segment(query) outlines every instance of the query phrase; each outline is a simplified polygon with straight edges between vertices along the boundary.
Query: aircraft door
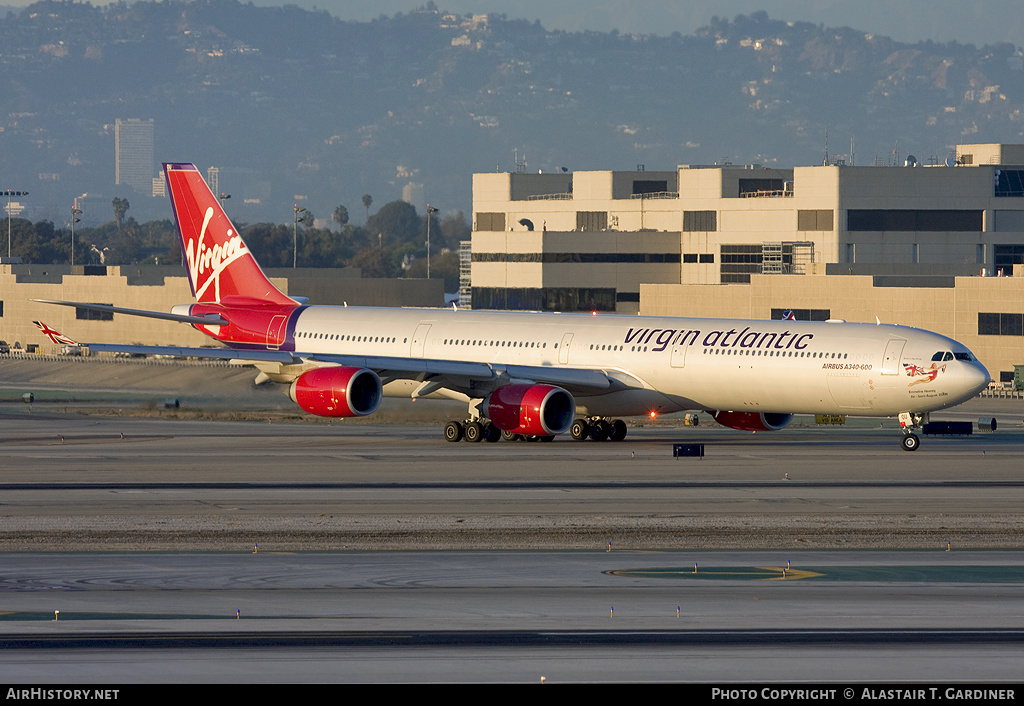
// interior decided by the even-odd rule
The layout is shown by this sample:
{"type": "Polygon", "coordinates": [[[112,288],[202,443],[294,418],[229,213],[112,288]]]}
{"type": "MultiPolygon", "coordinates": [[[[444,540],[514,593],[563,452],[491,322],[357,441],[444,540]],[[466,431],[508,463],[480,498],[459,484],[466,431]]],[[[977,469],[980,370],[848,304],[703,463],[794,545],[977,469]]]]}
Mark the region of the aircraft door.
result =
{"type": "Polygon", "coordinates": [[[560,345],[559,343],[559,363],[563,365],[568,364],[569,360],[569,355],[571,343],[573,337],[573,333],[567,333],[563,335],[560,345]]]}
{"type": "Polygon", "coordinates": [[[893,339],[888,341],[884,352],[881,375],[896,375],[901,373],[901,359],[903,350],[906,343],[906,339],[893,339]]]}
{"type": "Polygon", "coordinates": [[[287,317],[283,315],[274,315],[268,326],[266,337],[266,344],[268,349],[274,350],[278,349],[284,340],[285,333],[284,329],[287,321],[287,317]]]}
{"type": "Polygon", "coordinates": [[[681,368],[685,367],[685,358],[688,345],[684,343],[680,342],[672,346],[670,365],[674,368],[681,368]]]}
{"type": "Polygon", "coordinates": [[[415,358],[422,358],[424,355],[424,347],[431,324],[429,323],[422,323],[417,326],[412,339],[410,355],[415,358]]]}

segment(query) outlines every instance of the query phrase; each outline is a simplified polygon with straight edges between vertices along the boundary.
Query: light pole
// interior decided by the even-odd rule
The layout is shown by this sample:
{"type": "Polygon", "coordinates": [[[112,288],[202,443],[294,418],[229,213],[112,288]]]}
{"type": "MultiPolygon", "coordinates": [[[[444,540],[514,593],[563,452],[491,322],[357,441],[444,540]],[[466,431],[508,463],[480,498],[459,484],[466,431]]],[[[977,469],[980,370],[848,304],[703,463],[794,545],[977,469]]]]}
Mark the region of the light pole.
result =
{"type": "Polygon", "coordinates": [[[427,207],[427,237],[426,241],[427,259],[427,279],[430,279],[430,242],[431,220],[432,214],[438,213],[438,209],[433,207],[428,202],[427,207]]]}
{"type": "Polygon", "coordinates": [[[304,223],[305,219],[299,215],[306,212],[306,208],[299,207],[296,203],[293,209],[294,213],[293,228],[293,269],[297,268],[297,225],[300,221],[304,223]]]}
{"type": "Polygon", "coordinates": [[[12,218],[11,200],[13,196],[27,196],[29,192],[25,191],[19,191],[8,189],[1,193],[7,194],[8,202],[7,208],[8,216],[8,258],[11,258],[11,246],[12,232],[11,228],[12,218]]]}
{"type": "Polygon", "coordinates": [[[74,234],[75,224],[81,220],[76,217],[83,213],[77,206],[77,198],[71,210],[71,257],[70,261],[73,268],[74,264],[74,234]]]}

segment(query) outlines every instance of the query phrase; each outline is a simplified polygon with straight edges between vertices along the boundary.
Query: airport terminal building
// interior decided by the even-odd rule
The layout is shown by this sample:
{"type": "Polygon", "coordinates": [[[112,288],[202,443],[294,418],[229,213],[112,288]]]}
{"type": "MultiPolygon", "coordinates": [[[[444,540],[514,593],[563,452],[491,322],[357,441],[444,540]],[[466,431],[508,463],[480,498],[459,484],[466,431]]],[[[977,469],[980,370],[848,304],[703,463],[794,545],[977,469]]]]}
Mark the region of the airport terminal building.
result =
{"type": "Polygon", "coordinates": [[[705,166],[684,165],[671,172],[484,173],[473,176],[472,306],[478,308],[613,312],[623,314],[773,318],[790,309],[801,319],[895,322],[934,330],[964,342],[987,364],[996,380],[1012,379],[1014,364],[1024,364],[1024,177],[1024,145],[962,144],[946,165],[924,166],[911,158],[901,167],[831,165],[780,169],[727,165],[705,166]]]}

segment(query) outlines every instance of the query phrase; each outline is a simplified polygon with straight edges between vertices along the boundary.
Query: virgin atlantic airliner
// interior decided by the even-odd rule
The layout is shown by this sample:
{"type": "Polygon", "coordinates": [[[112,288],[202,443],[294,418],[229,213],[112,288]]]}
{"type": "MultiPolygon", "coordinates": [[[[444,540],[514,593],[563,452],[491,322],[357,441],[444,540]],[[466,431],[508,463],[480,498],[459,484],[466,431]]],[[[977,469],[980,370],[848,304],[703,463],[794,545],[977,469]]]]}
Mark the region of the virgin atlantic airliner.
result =
{"type": "MultiPolygon", "coordinates": [[[[308,305],[304,299],[283,294],[264,274],[194,164],[167,163],[164,168],[195,302],[163,313],[78,302],[53,303],[108,312],[186,322],[225,346],[218,349],[83,343],[92,350],[229,359],[258,368],[257,382],[285,383],[291,399],[306,412],[331,418],[372,415],[384,395],[413,399],[430,396],[465,401],[467,417],[446,423],[443,434],[450,441],[497,441],[500,437],[548,440],[569,431],[574,439],[623,440],[627,427],[620,417],[657,415],[687,410],[705,410],[720,424],[740,430],[763,431],[783,429],[797,413],[900,418],[903,449],[916,451],[920,442],[914,430],[927,421],[930,412],[971,400],[990,382],[988,371],[963,344],[939,334],[904,326],[857,323],[711,319],[411,308],[382,308],[308,305]]],[[[55,343],[71,340],[39,323],[55,343]]]]}

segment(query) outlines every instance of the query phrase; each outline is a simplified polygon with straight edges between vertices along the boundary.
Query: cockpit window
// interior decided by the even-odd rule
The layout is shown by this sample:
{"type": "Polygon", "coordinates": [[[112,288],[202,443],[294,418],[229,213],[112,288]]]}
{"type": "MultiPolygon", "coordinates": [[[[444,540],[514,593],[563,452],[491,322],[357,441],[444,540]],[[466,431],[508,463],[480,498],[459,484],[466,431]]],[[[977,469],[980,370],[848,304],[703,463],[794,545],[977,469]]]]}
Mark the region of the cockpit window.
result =
{"type": "Polygon", "coordinates": [[[974,360],[968,352],[958,352],[954,353],[947,351],[939,351],[934,354],[931,359],[934,362],[940,362],[954,360],[968,361],[969,362],[974,360]]]}

